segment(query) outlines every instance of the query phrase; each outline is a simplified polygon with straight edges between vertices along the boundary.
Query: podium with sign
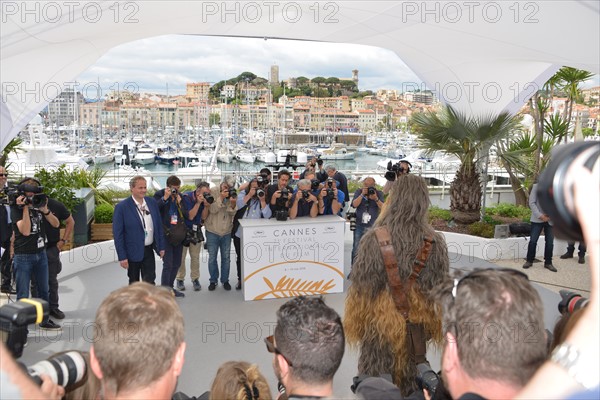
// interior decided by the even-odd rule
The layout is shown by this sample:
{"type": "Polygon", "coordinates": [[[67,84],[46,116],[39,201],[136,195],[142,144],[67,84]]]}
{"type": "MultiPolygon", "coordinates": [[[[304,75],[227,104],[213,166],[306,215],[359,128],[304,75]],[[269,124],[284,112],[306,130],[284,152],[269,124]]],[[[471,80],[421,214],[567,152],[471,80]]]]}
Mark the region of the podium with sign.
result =
{"type": "Polygon", "coordinates": [[[241,238],[243,291],[245,300],[257,300],[343,292],[344,274],[344,236],[345,220],[337,216],[320,216],[316,218],[303,217],[294,220],[280,221],[273,219],[256,219],[240,220],[242,232],[241,238]]]}

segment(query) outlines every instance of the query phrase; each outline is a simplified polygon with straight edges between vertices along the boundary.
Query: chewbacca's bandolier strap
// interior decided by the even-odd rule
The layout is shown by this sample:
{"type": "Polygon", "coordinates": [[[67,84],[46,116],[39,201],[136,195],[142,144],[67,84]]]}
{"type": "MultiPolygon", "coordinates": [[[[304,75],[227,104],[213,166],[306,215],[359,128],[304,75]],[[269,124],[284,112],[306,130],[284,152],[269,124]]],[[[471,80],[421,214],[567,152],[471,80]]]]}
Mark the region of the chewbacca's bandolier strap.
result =
{"type": "Polygon", "coordinates": [[[423,268],[431,250],[434,240],[430,237],[425,238],[423,245],[416,257],[411,274],[406,283],[406,288],[400,277],[396,257],[390,234],[386,227],[382,226],[375,228],[375,232],[380,248],[387,274],[394,302],[397,308],[403,317],[408,320],[408,316],[410,307],[407,296],[423,268]]]}
{"type": "Polygon", "coordinates": [[[409,305],[406,295],[407,291],[404,290],[404,286],[399,274],[396,256],[393,245],[391,241],[391,236],[387,228],[383,226],[375,228],[375,232],[383,258],[393,299],[396,307],[404,318],[408,319],[409,305]]]}

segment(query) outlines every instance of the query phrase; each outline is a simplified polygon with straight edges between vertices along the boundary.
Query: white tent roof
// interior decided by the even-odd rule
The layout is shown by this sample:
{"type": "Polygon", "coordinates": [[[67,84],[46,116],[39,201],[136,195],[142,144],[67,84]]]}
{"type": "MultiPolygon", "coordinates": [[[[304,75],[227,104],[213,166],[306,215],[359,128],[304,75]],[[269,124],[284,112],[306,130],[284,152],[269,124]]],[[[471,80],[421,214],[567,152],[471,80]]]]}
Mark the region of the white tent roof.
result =
{"type": "Polygon", "coordinates": [[[2,82],[1,124],[0,149],[11,140],[26,123],[66,86],[110,49],[120,44],[143,38],[167,34],[183,34],[280,38],[363,44],[391,49],[445,101],[474,114],[517,110],[539,86],[563,65],[600,73],[600,6],[598,1],[478,1],[474,2],[422,1],[250,2],[165,1],[81,2],[2,2],[0,78],[2,82]]]}

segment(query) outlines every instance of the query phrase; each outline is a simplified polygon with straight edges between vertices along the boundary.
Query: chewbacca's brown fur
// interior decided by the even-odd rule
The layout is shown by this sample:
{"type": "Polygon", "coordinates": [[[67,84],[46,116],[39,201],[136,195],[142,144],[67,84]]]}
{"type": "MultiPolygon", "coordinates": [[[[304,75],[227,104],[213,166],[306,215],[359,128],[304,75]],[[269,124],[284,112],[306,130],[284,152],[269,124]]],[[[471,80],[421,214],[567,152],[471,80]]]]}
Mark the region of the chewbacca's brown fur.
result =
{"type": "MultiPolygon", "coordinates": [[[[373,375],[392,373],[394,383],[399,386],[405,395],[414,388],[415,366],[408,362],[408,349],[406,343],[406,322],[396,308],[388,286],[388,280],[378,242],[374,232],[371,228],[362,237],[352,269],[352,283],[346,299],[344,323],[347,342],[360,348],[359,373],[373,375]]],[[[427,211],[430,203],[425,180],[415,175],[402,175],[396,181],[381,213],[374,226],[386,226],[391,234],[401,278],[405,281],[412,271],[414,259],[422,246],[424,237],[432,236],[435,240],[426,264],[409,296],[410,307],[409,320],[414,323],[423,324],[428,336],[439,345],[442,339],[441,319],[428,295],[429,291],[449,274],[449,262],[446,244],[443,236],[435,231],[427,222],[427,211]]]]}

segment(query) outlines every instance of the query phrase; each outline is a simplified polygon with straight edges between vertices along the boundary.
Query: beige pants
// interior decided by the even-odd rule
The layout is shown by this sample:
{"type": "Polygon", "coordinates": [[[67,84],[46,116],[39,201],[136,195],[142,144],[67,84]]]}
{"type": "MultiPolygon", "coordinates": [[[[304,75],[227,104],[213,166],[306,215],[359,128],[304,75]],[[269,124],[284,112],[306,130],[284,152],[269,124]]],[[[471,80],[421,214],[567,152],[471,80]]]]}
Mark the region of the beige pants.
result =
{"type": "Polygon", "coordinates": [[[183,246],[183,249],[181,262],[176,279],[179,280],[184,280],[186,273],[186,269],[185,264],[188,251],[189,250],[191,260],[190,267],[190,276],[192,281],[200,278],[200,257],[204,242],[200,242],[197,244],[190,244],[190,247],[183,246]]]}

